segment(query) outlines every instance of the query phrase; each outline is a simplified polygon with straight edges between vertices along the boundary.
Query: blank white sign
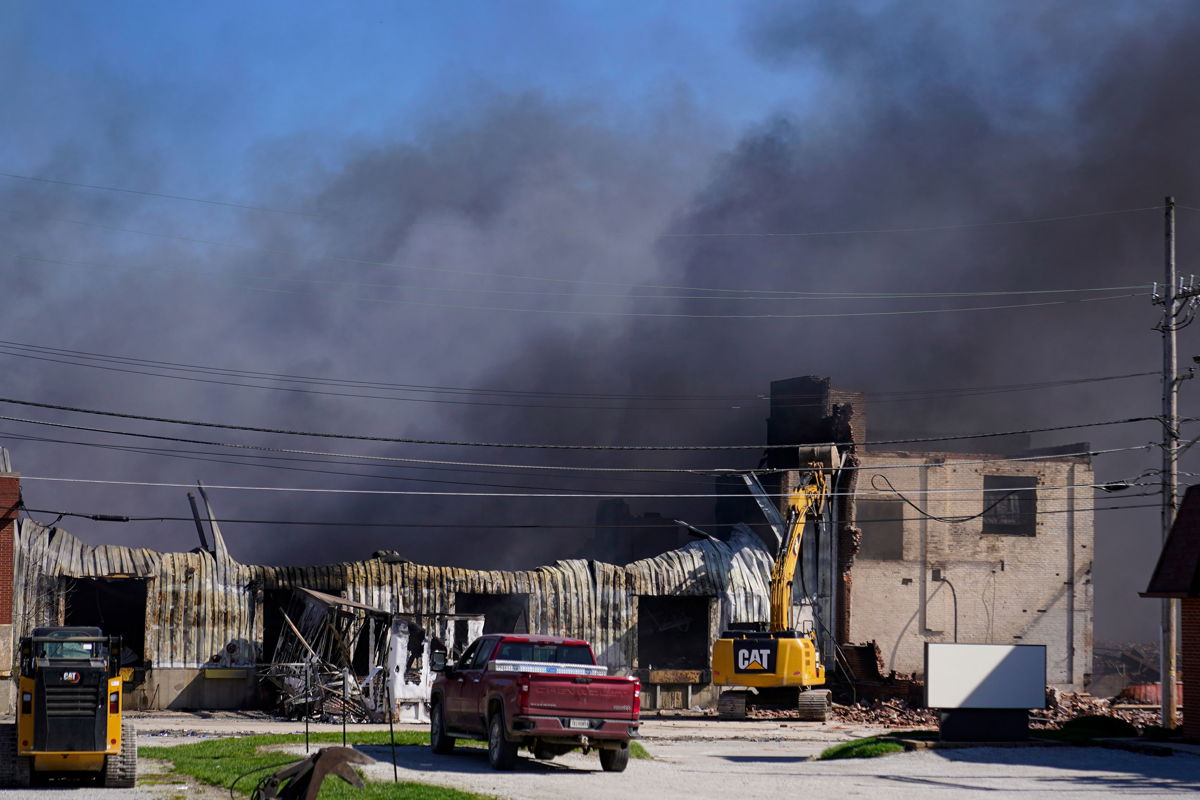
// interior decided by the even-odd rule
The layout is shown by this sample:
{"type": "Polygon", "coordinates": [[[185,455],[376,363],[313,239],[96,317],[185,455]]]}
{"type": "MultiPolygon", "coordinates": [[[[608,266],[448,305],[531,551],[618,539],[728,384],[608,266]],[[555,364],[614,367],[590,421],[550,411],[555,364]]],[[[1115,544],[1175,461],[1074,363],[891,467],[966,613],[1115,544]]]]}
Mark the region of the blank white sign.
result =
{"type": "Polygon", "coordinates": [[[1046,650],[1045,645],[996,645],[927,643],[925,653],[925,671],[928,707],[942,709],[970,708],[983,709],[1028,709],[1045,707],[1046,650]]]}

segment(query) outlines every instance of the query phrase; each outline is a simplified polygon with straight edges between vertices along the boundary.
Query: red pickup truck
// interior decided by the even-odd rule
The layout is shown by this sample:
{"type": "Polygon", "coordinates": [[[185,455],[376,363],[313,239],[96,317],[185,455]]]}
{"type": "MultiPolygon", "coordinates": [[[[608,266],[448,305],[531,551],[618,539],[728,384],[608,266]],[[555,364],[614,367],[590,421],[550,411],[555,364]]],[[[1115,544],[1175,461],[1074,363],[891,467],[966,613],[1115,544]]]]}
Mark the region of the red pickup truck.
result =
{"type": "Polygon", "coordinates": [[[434,653],[431,667],[440,674],[431,687],[431,748],[435,754],[452,753],[457,738],[487,740],[489,761],[494,769],[512,769],[520,746],[530,747],[535,758],[548,759],[577,748],[598,750],[603,770],[621,772],[628,766],[630,740],[638,736],[641,686],[635,678],[609,677],[606,668],[596,664],[591,647],[583,640],[519,634],[488,634],[474,641],[453,666],[445,664],[445,654],[434,653]]]}

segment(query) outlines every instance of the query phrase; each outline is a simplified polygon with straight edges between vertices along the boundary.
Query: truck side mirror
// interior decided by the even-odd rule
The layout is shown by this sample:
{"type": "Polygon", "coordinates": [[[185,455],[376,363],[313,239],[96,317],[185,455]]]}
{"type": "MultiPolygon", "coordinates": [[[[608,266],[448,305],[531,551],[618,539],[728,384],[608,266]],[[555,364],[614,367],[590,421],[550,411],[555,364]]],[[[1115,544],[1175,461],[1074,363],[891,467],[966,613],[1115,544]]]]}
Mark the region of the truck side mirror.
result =
{"type": "Polygon", "coordinates": [[[446,670],[447,664],[447,654],[443,651],[433,651],[430,655],[430,667],[433,672],[442,672],[446,670]]]}

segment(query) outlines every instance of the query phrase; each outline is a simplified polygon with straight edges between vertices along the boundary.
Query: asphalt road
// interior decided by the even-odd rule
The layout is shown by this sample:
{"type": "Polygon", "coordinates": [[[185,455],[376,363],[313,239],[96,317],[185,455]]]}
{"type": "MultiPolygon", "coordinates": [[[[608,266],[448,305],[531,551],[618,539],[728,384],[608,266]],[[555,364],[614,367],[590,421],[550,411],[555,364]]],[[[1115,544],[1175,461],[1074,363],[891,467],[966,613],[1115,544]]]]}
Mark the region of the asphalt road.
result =
{"type": "MultiPolygon", "coordinates": [[[[514,771],[501,774],[490,769],[483,749],[460,747],[453,756],[434,756],[427,747],[397,747],[396,768],[401,779],[444,785],[511,800],[642,798],[649,800],[757,800],[787,796],[815,798],[986,798],[993,800],[1080,797],[1178,798],[1200,794],[1200,756],[1184,754],[1164,757],[1097,748],[1035,747],[939,750],[897,754],[875,759],[822,762],[808,760],[833,743],[880,731],[853,726],[766,722],[726,723],[710,719],[650,720],[644,722],[645,745],[655,759],[631,762],[624,774],[603,773],[596,755],[569,754],[549,762],[522,757],[514,771]]],[[[170,715],[132,715],[145,745],[168,745],[227,735],[296,731],[296,724],[243,714],[170,715]]],[[[197,786],[184,777],[167,776],[156,762],[142,761],[139,785],[134,791],[86,787],[58,787],[0,792],[0,800],[49,800],[53,798],[136,800],[215,799],[229,795],[211,787],[197,786]]],[[[377,763],[366,768],[370,780],[391,781],[393,774],[390,747],[362,747],[377,763]]],[[[340,730],[340,726],[321,726],[321,730],[340,730]]]]}
{"type": "MultiPolygon", "coordinates": [[[[1097,748],[1035,747],[919,751],[864,760],[812,761],[807,759],[828,742],[711,740],[660,742],[650,745],[654,761],[632,761],[624,774],[602,773],[597,758],[571,754],[547,763],[524,758],[512,773],[497,773],[489,769],[484,752],[465,750],[450,756],[435,756],[424,748],[400,748],[397,759],[401,780],[418,780],[515,800],[555,800],[565,797],[587,800],[618,797],[676,800],[795,797],[824,798],[858,797],[912,799],[979,797],[992,800],[1079,797],[1175,798],[1200,792],[1200,757],[1190,755],[1154,756],[1097,748]]],[[[373,780],[391,780],[392,770],[388,748],[363,748],[380,763],[367,769],[373,780]]]]}

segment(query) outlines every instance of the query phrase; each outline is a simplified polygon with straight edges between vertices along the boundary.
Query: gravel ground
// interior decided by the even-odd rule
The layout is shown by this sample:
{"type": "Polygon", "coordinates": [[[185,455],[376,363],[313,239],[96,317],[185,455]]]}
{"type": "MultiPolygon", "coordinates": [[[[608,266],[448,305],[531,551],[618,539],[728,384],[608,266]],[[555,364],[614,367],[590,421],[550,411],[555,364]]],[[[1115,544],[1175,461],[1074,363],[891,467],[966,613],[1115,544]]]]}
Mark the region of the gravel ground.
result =
{"type": "MultiPolygon", "coordinates": [[[[658,800],[695,800],[699,798],[766,798],[790,795],[817,798],[866,797],[928,800],[932,796],[951,798],[979,796],[993,800],[1080,797],[1175,798],[1200,791],[1200,758],[1191,755],[1151,756],[1097,748],[980,748],[903,753],[875,759],[820,762],[806,760],[826,745],[820,742],[786,741],[708,740],[657,743],[651,746],[654,761],[632,761],[624,774],[602,773],[596,757],[571,754],[547,763],[523,758],[512,773],[492,772],[482,751],[465,751],[449,756],[434,756],[425,748],[397,748],[400,779],[418,780],[516,800],[556,800],[567,797],[583,800],[636,797],[658,800]]],[[[367,767],[373,780],[392,779],[389,748],[362,748],[381,763],[367,767]]]]}
{"type": "MultiPolygon", "coordinates": [[[[884,731],[859,725],[761,721],[725,722],[699,717],[645,719],[643,743],[654,757],[651,761],[632,760],[624,774],[603,773],[596,755],[569,754],[549,762],[522,757],[515,771],[501,774],[489,769],[483,749],[461,748],[450,756],[434,756],[427,747],[397,747],[397,769],[401,779],[444,785],[511,800],[602,799],[621,797],[679,800],[761,798],[803,793],[807,797],[948,798],[979,796],[991,800],[1053,798],[1067,792],[1076,797],[1175,798],[1200,792],[1200,756],[1182,754],[1166,757],[1097,748],[1034,747],[943,750],[896,754],[877,759],[819,762],[808,760],[833,743],[884,731]]],[[[130,714],[144,745],[172,745],[231,735],[302,732],[303,726],[252,713],[130,714]]],[[[166,775],[162,763],[144,759],[140,765],[142,779],[135,790],[54,787],[0,793],[2,800],[49,800],[53,798],[150,800],[215,799],[229,795],[212,787],[196,786],[186,777],[166,775]]],[[[361,748],[379,762],[366,769],[371,780],[390,781],[393,774],[390,747],[361,748]]],[[[340,725],[324,725],[312,730],[341,731],[340,725]]],[[[352,726],[352,730],[386,729],[386,726],[352,726]]],[[[425,726],[403,725],[396,728],[425,730],[425,726]]]]}

